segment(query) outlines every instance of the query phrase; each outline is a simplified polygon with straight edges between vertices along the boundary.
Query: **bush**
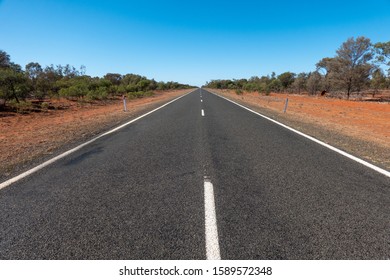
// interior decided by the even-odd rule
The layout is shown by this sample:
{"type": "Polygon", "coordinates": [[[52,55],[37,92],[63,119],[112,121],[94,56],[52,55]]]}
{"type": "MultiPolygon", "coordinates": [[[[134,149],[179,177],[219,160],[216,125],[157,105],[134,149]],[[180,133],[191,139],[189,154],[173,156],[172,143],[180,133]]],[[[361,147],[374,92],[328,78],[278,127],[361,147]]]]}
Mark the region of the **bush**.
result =
{"type": "Polygon", "coordinates": [[[29,89],[27,80],[23,73],[19,72],[14,69],[10,68],[6,68],[2,69],[0,67],[0,98],[4,104],[8,101],[15,99],[18,103],[20,99],[24,99],[27,97],[29,89]]]}
{"type": "Polygon", "coordinates": [[[61,88],[59,92],[59,95],[68,99],[81,98],[82,98],[87,95],[89,91],[87,85],[83,84],[75,84],[77,85],[73,85],[67,88],[61,88]]]}
{"type": "Polygon", "coordinates": [[[138,91],[136,92],[129,92],[127,95],[129,99],[141,98],[143,97],[152,96],[154,93],[151,91],[138,91]]]}
{"type": "Polygon", "coordinates": [[[50,103],[48,102],[42,102],[41,107],[42,109],[47,110],[49,109],[50,105],[50,103]]]}
{"type": "Polygon", "coordinates": [[[24,101],[22,100],[18,102],[15,100],[11,100],[9,103],[10,107],[14,109],[17,113],[21,113],[21,114],[30,112],[32,109],[32,103],[27,101],[24,101]]]}
{"type": "Polygon", "coordinates": [[[244,92],[240,89],[236,89],[235,91],[237,95],[242,95],[243,93],[244,92]]]}
{"type": "Polygon", "coordinates": [[[89,91],[86,96],[88,100],[103,100],[108,98],[108,95],[107,88],[103,87],[99,87],[99,88],[92,90],[89,91]]]}
{"type": "Polygon", "coordinates": [[[135,85],[129,85],[125,86],[126,93],[127,92],[137,92],[138,90],[137,86],[135,85]]]}

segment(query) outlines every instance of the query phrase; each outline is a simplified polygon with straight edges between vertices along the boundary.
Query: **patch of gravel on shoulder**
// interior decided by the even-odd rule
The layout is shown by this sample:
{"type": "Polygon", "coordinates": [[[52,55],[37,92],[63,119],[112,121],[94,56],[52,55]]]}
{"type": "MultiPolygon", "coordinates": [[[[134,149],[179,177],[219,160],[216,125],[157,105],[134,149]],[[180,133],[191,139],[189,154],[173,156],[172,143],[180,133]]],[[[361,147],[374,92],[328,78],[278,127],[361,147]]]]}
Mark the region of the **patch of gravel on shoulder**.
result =
{"type": "Polygon", "coordinates": [[[390,171],[390,149],[381,145],[346,135],[339,132],[331,130],[322,126],[313,124],[294,116],[292,116],[287,113],[280,113],[251,103],[241,99],[231,98],[229,95],[212,92],[225,97],[249,108],[268,117],[291,127],[317,139],[364,160],[386,170],[390,171]]]}

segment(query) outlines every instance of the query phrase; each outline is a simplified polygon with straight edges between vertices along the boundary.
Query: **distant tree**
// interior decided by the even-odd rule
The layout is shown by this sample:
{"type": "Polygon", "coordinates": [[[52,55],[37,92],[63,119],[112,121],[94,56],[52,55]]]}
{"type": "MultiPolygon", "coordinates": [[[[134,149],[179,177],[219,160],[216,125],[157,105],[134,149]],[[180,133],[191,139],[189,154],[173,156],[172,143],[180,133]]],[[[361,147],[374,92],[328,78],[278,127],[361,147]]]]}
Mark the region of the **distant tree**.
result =
{"type": "Polygon", "coordinates": [[[26,77],[22,70],[21,66],[12,62],[9,55],[5,51],[0,51],[0,93],[1,105],[5,107],[6,101],[14,99],[19,104],[20,99],[24,99],[28,93],[28,82],[26,77]]]}
{"type": "Polygon", "coordinates": [[[332,71],[335,66],[333,67],[335,59],[326,57],[326,58],[321,59],[316,65],[317,68],[315,72],[312,73],[318,73],[322,78],[321,83],[322,89],[328,92],[333,91],[331,90],[336,89],[337,79],[337,75],[338,75],[336,71],[332,71]]]}
{"type": "Polygon", "coordinates": [[[309,94],[314,95],[320,90],[321,90],[322,78],[321,74],[317,71],[309,73],[306,84],[306,87],[309,93],[309,94]]]}
{"type": "Polygon", "coordinates": [[[33,95],[37,98],[44,98],[45,94],[43,91],[39,91],[37,85],[38,78],[42,75],[43,71],[43,70],[40,64],[38,63],[30,62],[32,63],[27,64],[25,68],[25,71],[31,85],[33,95]]]}
{"type": "Polygon", "coordinates": [[[136,98],[153,95],[153,90],[160,89],[166,90],[171,89],[191,88],[189,85],[182,84],[175,82],[157,82],[153,79],[149,79],[143,76],[134,74],[129,74],[123,75],[115,73],[108,73],[102,78],[97,77],[93,78],[89,76],[85,75],[85,66],[81,66],[79,70],[68,64],[64,66],[60,65],[53,65],[47,66],[43,69],[39,63],[33,62],[27,64],[23,72],[21,66],[12,62],[9,55],[4,51],[0,50],[0,105],[3,107],[8,100],[15,99],[17,103],[22,99],[26,98],[29,94],[37,98],[42,98],[46,96],[62,96],[71,99],[87,98],[87,100],[104,99],[114,94],[127,94],[133,98],[136,98]]]}
{"type": "Polygon", "coordinates": [[[273,92],[280,92],[282,90],[283,86],[280,80],[278,79],[274,79],[269,83],[268,87],[268,91],[273,92]]]}
{"type": "Polygon", "coordinates": [[[282,89],[286,90],[287,89],[291,86],[295,79],[295,74],[291,72],[285,72],[277,76],[277,78],[280,82],[282,87],[282,89]]]}
{"type": "Polygon", "coordinates": [[[268,86],[268,85],[270,82],[270,78],[267,76],[263,76],[260,78],[256,76],[254,76],[249,79],[247,84],[245,85],[244,89],[248,91],[255,91],[263,93],[269,93],[268,86]]]}
{"type": "Polygon", "coordinates": [[[160,90],[166,90],[167,88],[166,84],[163,82],[158,82],[157,84],[157,88],[155,89],[160,90]]]}
{"type": "Polygon", "coordinates": [[[374,90],[372,96],[374,97],[376,93],[377,93],[379,89],[383,89],[387,87],[387,82],[386,77],[383,72],[380,68],[376,68],[378,69],[375,69],[372,75],[372,77],[370,87],[374,90]]]}
{"type": "Polygon", "coordinates": [[[59,95],[68,99],[79,99],[84,97],[89,93],[91,85],[91,81],[90,77],[86,76],[79,76],[81,77],[77,77],[70,79],[63,79],[59,91],[59,95]]]}
{"type": "Polygon", "coordinates": [[[306,90],[306,84],[308,76],[308,74],[306,73],[299,73],[292,84],[291,85],[291,86],[299,95],[302,91],[306,90]]]}
{"type": "Polygon", "coordinates": [[[146,80],[147,78],[140,75],[134,74],[127,74],[122,77],[121,84],[126,85],[124,86],[131,85],[135,85],[142,80],[146,80]]]}
{"type": "Polygon", "coordinates": [[[248,82],[248,80],[246,79],[234,79],[233,81],[236,89],[243,89],[244,87],[248,82]]]}
{"type": "Polygon", "coordinates": [[[152,91],[157,89],[157,83],[153,78],[151,81],[150,79],[149,85],[147,89],[147,90],[152,91]]]}
{"type": "Polygon", "coordinates": [[[176,82],[170,81],[166,83],[168,87],[168,89],[176,89],[180,88],[180,84],[176,82]]]}
{"type": "Polygon", "coordinates": [[[114,85],[118,85],[120,84],[122,79],[122,75],[121,74],[113,73],[108,73],[104,76],[104,80],[105,79],[109,81],[114,85]]]}
{"type": "Polygon", "coordinates": [[[381,42],[377,43],[374,45],[374,49],[376,54],[376,61],[379,62],[379,63],[387,66],[387,74],[389,78],[390,76],[390,41],[386,42],[381,42]]]}
{"type": "Polygon", "coordinates": [[[150,80],[149,80],[145,78],[145,79],[140,80],[136,85],[137,91],[144,91],[148,90],[150,84],[150,80]]]}
{"type": "Polygon", "coordinates": [[[38,76],[44,71],[39,63],[30,62],[32,63],[27,64],[25,68],[26,69],[26,73],[29,79],[33,80],[38,78],[38,76]]]}
{"type": "Polygon", "coordinates": [[[23,73],[19,72],[9,66],[8,68],[0,68],[0,99],[2,99],[4,105],[9,100],[15,99],[18,104],[20,99],[24,99],[28,93],[28,88],[27,79],[23,73]]]}
{"type": "Polygon", "coordinates": [[[4,51],[0,50],[0,68],[5,68],[10,67],[10,65],[11,63],[9,54],[8,54],[4,51]]]}
{"type": "Polygon", "coordinates": [[[61,67],[62,72],[61,70],[62,75],[69,78],[73,78],[81,75],[80,74],[80,73],[75,67],[68,64],[64,66],[59,65],[59,67],[61,67]]]}
{"type": "Polygon", "coordinates": [[[370,62],[373,57],[373,52],[371,46],[370,39],[363,37],[359,37],[355,39],[350,37],[336,52],[338,54],[333,58],[323,58],[317,65],[318,69],[325,69],[326,72],[325,77],[328,82],[330,82],[331,86],[346,91],[348,100],[353,89],[354,90],[360,91],[369,81],[370,74],[374,67],[370,62]]]}
{"type": "Polygon", "coordinates": [[[46,66],[42,73],[38,76],[37,81],[36,88],[37,86],[37,91],[41,92],[43,95],[56,96],[58,95],[59,91],[61,88],[61,84],[60,82],[62,78],[63,80],[63,67],[60,65],[56,66],[50,65],[51,66],[46,66]]]}
{"type": "Polygon", "coordinates": [[[260,78],[257,76],[253,76],[247,81],[250,83],[255,84],[260,83],[260,78]]]}
{"type": "Polygon", "coordinates": [[[99,86],[100,87],[104,87],[109,88],[113,86],[111,85],[113,85],[111,81],[103,78],[97,78],[96,84],[97,82],[99,86]]]}
{"type": "Polygon", "coordinates": [[[82,76],[86,75],[86,66],[85,65],[81,65],[80,67],[79,74],[82,76]]]}

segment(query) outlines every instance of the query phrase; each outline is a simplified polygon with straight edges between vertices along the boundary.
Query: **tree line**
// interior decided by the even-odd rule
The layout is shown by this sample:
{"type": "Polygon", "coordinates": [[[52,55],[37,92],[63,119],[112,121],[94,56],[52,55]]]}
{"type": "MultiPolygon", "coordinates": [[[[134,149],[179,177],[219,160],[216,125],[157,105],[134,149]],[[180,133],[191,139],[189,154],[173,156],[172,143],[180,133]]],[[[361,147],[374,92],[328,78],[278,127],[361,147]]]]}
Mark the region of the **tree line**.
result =
{"type": "Polygon", "coordinates": [[[102,100],[110,98],[117,95],[126,95],[129,99],[152,95],[154,90],[161,90],[184,89],[191,88],[190,85],[173,82],[158,82],[153,79],[149,79],[143,76],[134,74],[127,74],[123,75],[116,73],[108,73],[102,77],[92,77],[85,74],[85,66],[81,66],[79,70],[69,65],[53,65],[42,67],[39,63],[33,62],[27,64],[24,69],[19,65],[11,61],[10,55],[0,49],[0,108],[4,108],[7,101],[12,101],[18,103],[22,100],[31,99],[43,100],[47,98],[60,97],[75,100],[102,100]]]}
{"type": "Polygon", "coordinates": [[[367,37],[357,37],[356,39],[350,38],[346,41],[338,48],[334,57],[321,59],[316,65],[315,70],[307,73],[303,72],[298,74],[287,71],[277,76],[274,72],[270,75],[260,77],[254,76],[249,79],[217,80],[212,80],[205,85],[205,87],[220,89],[235,89],[238,94],[243,90],[248,91],[256,91],[261,93],[280,92],[292,92],[296,93],[307,92],[312,95],[326,92],[339,93],[344,94],[348,99],[353,92],[360,93],[364,90],[370,89],[373,95],[381,89],[390,89],[390,42],[381,42],[374,44],[367,37]]]}

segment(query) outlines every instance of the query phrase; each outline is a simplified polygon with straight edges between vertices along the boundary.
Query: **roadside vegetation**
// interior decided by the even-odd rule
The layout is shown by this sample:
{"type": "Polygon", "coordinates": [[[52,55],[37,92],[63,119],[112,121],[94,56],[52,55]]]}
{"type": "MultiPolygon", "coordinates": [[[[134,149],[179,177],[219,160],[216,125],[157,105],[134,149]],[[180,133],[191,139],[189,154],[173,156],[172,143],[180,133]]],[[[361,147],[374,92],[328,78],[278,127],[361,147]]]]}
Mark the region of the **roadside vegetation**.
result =
{"type": "Polygon", "coordinates": [[[260,93],[268,94],[272,92],[279,93],[283,92],[288,93],[301,93],[305,92],[311,95],[321,94],[324,95],[341,97],[349,99],[352,94],[357,95],[368,93],[374,98],[381,90],[390,90],[390,42],[381,42],[373,44],[370,39],[363,37],[357,37],[356,39],[350,38],[346,41],[337,49],[334,57],[321,59],[315,66],[315,70],[311,72],[294,73],[289,71],[277,75],[274,72],[270,75],[260,77],[254,76],[249,79],[217,80],[212,80],[205,85],[207,88],[235,90],[239,96],[245,91],[256,91],[260,93]]]}
{"type": "Polygon", "coordinates": [[[165,90],[186,89],[192,86],[182,84],[175,82],[157,82],[153,79],[149,79],[140,75],[130,74],[123,75],[116,73],[108,73],[102,77],[92,77],[85,74],[86,67],[82,66],[78,69],[69,65],[53,65],[42,67],[39,63],[35,62],[28,63],[24,69],[19,65],[11,61],[9,54],[4,51],[0,50],[0,110],[8,110],[20,112],[37,111],[44,109],[50,106],[50,100],[54,98],[64,98],[75,101],[86,102],[118,98],[118,96],[125,96],[130,99],[140,98],[153,95],[153,91],[160,90],[165,90]]]}

